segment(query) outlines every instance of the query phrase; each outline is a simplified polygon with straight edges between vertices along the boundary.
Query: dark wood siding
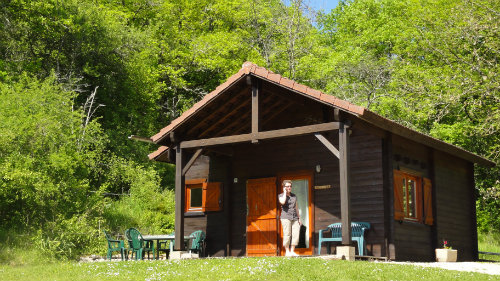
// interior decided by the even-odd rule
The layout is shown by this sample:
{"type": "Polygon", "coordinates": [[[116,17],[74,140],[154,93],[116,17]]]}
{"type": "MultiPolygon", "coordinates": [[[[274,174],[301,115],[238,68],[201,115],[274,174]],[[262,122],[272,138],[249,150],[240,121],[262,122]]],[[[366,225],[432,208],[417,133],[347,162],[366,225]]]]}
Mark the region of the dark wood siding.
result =
{"type": "MultiPolygon", "coordinates": [[[[434,257],[432,243],[432,232],[431,226],[416,222],[405,221],[399,222],[392,219],[394,227],[394,237],[392,242],[395,248],[395,260],[402,260],[425,261],[431,261],[434,257]]],[[[393,146],[393,168],[423,177],[430,178],[429,163],[429,151],[425,146],[394,135],[392,140],[393,146]]]]}
{"type": "MultiPolygon", "coordinates": [[[[234,148],[233,167],[233,175],[239,182],[232,185],[231,232],[231,255],[238,256],[245,255],[246,241],[246,180],[252,178],[259,178],[276,176],[280,174],[303,170],[314,170],[316,165],[321,165],[321,172],[314,174],[314,185],[332,185],[331,189],[313,190],[314,194],[315,213],[314,228],[315,234],[312,240],[313,245],[317,247],[317,232],[331,223],[340,222],[340,205],[338,159],[332,154],[313,136],[300,137],[261,142],[255,145],[247,144],[238,145],[234,148]]],[[[384,238],[384,213],[383,190],[382,161],[382,141],[380,137],[376,137],[361,130],[354,130],[351,136],[352,217],[352,221],[366,221],[372,223],[372,228],[367,234],[368,254],[379,256],[386,252],[383,248],[384,238]]],[[[325,135],[338,148],[338,132],[325,135]]]]}
{"type": "MultiPolygon", "coordinates": [[[[186,173],[186,179],[193,179],[208,178],[209,172],[209,164],[210,158],[201,154],[186,173]]],[[[199,214],[195,215],[185,214],[186,216],[184,222],[184,235],[188,235],[197,230],[202,230],[206,233],[207,225],[207,220],[206,216],[199,214]]]]}
{"type": "Polygon", "coordinates": [[[436,213],[437,243],[438,247],[442,247],[443,240],[447,240],[454,249],[458,249],[458,260],[464,261],[477,259],[477,227],[475,221],[475,207],[473,179],[473,166],[466,161],[441,152],[434,153],[435,163],[435,175],[436,179],[434,185],[436,197],[436,213]]]}
{"type": "Polygon", "coordinates": [[[210,159],[209,157],[204,155],[200,155],[187,172],[185,176],[186,179],[198,179],[203,178],[207,179],[209,175],[209,163],[210,159]]]}
{"type": "Polygon", "coordinates": [[[222,182],[223,186],[223,210],[218,212],[196,213],[185,213],[185,228],[184,232],[186,236],[197,230],[203,230],[207,235],[207,247],[206,252],[207,256],[227,256],[227,251],[228,237],[229,207],[231,203],[229,196],[230,180],[231,169],[229,160],[225,157],[205,156],[200,156],[186,174],[186,179],[193,179],[204,178],[211,182],[222,182]]]}
{"type": "Polygon", "coordinates": [[[207,254],[210,256],[228,256],[229,236],[230,215],[231,217],[230,209],[232,204],[230,191],[231,185],[231,174],[230,159],[226,157],[222,157],[210,156],[210,169],[209,182],[222,182],[223,186],[223,207],[222,211],[216,212],[211,212],[207,213],[207,254]]]}

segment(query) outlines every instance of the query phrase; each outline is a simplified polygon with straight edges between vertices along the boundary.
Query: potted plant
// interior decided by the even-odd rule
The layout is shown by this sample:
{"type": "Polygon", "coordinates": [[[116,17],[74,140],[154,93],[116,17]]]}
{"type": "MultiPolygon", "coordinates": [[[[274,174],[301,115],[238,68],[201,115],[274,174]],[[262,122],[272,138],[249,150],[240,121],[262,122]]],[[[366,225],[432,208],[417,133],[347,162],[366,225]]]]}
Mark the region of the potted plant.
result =
{"type": "Polygon", "coordinates": [[[435,249],[436,259],[437,262],[456,262],[457,260],[457,250],[453,249],[449,245],[447,240],[443,240],[443,248],[441,248],[435,249]]]}

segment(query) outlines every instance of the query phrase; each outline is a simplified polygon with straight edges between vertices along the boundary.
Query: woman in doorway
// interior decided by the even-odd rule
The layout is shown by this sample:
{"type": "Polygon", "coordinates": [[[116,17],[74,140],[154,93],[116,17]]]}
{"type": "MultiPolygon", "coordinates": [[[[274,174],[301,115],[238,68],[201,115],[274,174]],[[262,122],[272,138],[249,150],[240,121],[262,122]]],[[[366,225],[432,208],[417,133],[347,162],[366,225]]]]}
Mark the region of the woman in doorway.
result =
{"type": "Polygon", "coordinates": [[[280,218],[283,230],[283,245],[286,250],[286,256],[299,256],[294,251],[296,246],[298,245],[301,222],[298,210],[297,198],[295,194],[291,193],[292,183],[291,179],[282,181],[283,193],[279,194],[278,199],[280,203],[281,207],[281,216],[280,218]]]}

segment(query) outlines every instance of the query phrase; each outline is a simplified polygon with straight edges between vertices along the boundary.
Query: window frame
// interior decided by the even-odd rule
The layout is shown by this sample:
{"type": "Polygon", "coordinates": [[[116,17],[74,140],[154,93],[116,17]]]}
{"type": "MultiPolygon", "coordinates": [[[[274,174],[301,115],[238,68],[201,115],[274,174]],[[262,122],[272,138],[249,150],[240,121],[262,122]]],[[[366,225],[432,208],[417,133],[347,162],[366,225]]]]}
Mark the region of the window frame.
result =
{"type": "Polygon", "coordinates": [[[422,178],[408,173],[403,172],[405,177],[404,176],[405,183],[404,190],[406,191],[404,197],[405,202],[403,202],[403,206],[406,206],[404,219],[409,221],[413,221],[420,222],[422,218],[422,200],[421,196],[422,182],[422,178]],[[414,201],[414,216],[409,216],[410,210],[410,192],[408,187],[411,180],[415,181],[413,193],[414,201]]]}
{"type": "Polygon", "coordinates": [[[201,213],[221,211],[223,210],[223,192],[222,183],[218,182],[208,182],[206,178],[202,178],[198,179],[191,179],[185,181],[185,204],[184,213],[201,213]],[[191,198],[192,190],[202,188],[201,199],[201,206],[197,206],[195,207],[191,206],[191,198]]]}
{"type": "Polygon", "coordinates": [[[432,218],[429,221],[429,216],[432,217],[432,209],[432,204],[427,204],[426,200],[432,200],[432,195],[425,190],[430,191],[432,185],[429,179],[424,177],[420,174],[413,173],[403,170],[393,170],[393,183],[394,205],[393,203],[394,211],[394,219],[401,222],[403,221],[416,222],[424,224],[432,225],[432,218]],[[411,180],[415,182],[414,198],[415,204],[414,216],[410,216],[410,201],[408,185],[411,180]],[[423,196],[425,192],[429,197],[429,198],[423,196]],[[424,187],[424,183],[430,185],[424,187]]]}
{"type": "Polygon", "coordinates": [[[206,179],[193,179],[191,180],[186,180],[185,183],[185,211],[186,213],[195,212],[202,212],[203,210],[203,185],[206,181],[206,179]],[[192,207],[191,204],[191,189],[201,188],[202,190],[202,205],[199,207],[192,207]]]}

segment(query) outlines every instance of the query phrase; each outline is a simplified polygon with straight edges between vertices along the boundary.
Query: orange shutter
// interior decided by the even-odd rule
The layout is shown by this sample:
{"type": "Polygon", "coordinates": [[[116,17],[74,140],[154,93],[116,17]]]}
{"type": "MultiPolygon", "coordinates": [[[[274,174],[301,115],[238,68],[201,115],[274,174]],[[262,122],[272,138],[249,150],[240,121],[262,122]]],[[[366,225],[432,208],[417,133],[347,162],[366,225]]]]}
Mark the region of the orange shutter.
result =
{"type": "Polygon", "coordinates": [[[405,179],[403,173],[398,170],[394,170],[393,172],[394,176],[394,182],[393,180],[394,188],[394,219],[397,220],[403,220],[405,216],[403,205],[407,203],[403,201],[403,180],[405,179]]]}
{"type": "Polygon", "coordinates": [[[424,214],[425,218],[424,223],[428,225],[433,225],[433,221],[432,202],[432,185],[431,180],[427,178],[423,178],[424,183],[423,187],[424,191],[424,214]]]}
{"type": "Polygon", "coordinates": [[[222,183],[218,182],[211,182],[209,183],[203,183],[203,211],[217,211],[222,210],[222,183]]]}

